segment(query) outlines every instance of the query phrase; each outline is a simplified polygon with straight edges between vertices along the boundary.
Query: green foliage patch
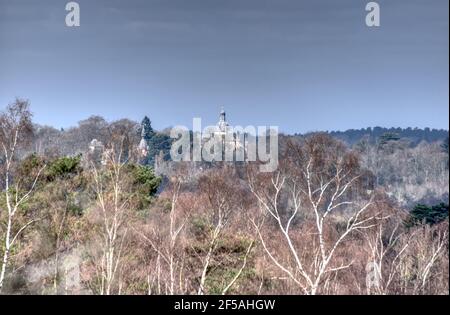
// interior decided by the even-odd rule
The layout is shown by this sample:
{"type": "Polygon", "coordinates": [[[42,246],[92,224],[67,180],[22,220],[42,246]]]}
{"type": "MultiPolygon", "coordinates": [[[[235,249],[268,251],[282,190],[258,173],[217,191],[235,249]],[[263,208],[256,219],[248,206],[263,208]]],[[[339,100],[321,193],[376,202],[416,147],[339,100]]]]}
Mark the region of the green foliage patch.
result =
{"type": "Polygon", "coordinates": [[[409,227],[423,223],[432,225],[443,221],[448,218],[449,212],[449,205],[447,204],[442,203],[433,206],[429,206],[421,204],[416,205],[410,213],[408,218],[406,221],[406,225],[409,227]]]}

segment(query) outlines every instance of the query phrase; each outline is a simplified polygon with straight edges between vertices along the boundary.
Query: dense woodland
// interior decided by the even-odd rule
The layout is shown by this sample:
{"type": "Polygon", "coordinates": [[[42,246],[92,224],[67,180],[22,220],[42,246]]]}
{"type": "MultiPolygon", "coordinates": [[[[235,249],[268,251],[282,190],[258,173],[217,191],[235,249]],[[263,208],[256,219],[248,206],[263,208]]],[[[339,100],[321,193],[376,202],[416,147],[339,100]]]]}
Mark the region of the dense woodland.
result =
{"type": "Polygon", "coordinates": [[[344,131],[333,131],[329,132],[330,135],[343,141],[351,145],[357,144],[363,138],[372,143],[376,143],[380,138],[388,134],[395,135],[399,138],[407,139],[410,145],[414,146],[417,145],[423,141],[430,142],[436,142],[443,141],[448,138],[448,130],[424,128],[425,129],[415,128],[391,128],[375,127],[373,128],[369,127],[364,129],[351,129],[344,131]]]}
{"type": "Polygon", "coordinates": [[[28,101],[16,100],[0,113],[0,294],[309,294],[449,294],[448,199],[449,186],[448,131],[432,130],[375,128],[357,131],[280,136],[279,168],[273,173],[259,173],[258,163],[201,165],[184,162],[170,164],[164,172],[155,173],[155,156],[160,154],[167,161],[171,140],[166,132],[153,131],[149,118],[145,118],[142,124],[125,119],[109,123],[101,117],[92,117],[65,131],[34,124],[28,101]],[[93,138],[101,141],[104,147],[101,164],[89,150],[93,138]],[[138,144],[143,135],[150,147],[145,158],[139,156],[138,144]]]}

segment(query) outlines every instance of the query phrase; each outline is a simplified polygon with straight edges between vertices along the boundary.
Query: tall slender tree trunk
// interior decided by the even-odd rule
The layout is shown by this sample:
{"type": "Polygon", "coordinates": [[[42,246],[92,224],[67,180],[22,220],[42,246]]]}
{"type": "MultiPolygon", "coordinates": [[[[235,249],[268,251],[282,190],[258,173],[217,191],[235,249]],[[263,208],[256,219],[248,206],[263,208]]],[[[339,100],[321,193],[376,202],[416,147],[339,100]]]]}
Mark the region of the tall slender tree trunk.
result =
{"type": "Polygon", "coordinates": [[[1,294],[3,288],[6,271],[7,263],[8,265],[10,246],[10,240],[11,230],[12,220],[11,215],[8,215],[8,220],[6,233],[5,238],[5,250],[3,256],[2,265],[0,275],[0,292],[1,294]]]}

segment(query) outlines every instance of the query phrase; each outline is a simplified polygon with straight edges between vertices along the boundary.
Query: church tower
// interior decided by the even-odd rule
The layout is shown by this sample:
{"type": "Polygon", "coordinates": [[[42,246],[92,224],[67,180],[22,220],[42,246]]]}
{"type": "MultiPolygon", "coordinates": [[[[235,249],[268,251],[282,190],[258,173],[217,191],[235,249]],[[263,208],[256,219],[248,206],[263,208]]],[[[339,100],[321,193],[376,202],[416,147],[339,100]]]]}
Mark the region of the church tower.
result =
{"type": "Polygon", "coordinates": [[[141,138],[140,142],[138,146],[138,153],[141,160],[142,161],[144,161],[147,157],[149,149],[149,147],[147,141],[146,142],[145,137],[146,131],[144,123],[142,126],[141,138]]]}
{"type": "Polygon", "coordinates": [[[227,126],[228,128],[228,123],[226,121],[226,113],[223,107],[221,108],[219,119],[218,126],[221,132],[226,132],[227,126]]]}

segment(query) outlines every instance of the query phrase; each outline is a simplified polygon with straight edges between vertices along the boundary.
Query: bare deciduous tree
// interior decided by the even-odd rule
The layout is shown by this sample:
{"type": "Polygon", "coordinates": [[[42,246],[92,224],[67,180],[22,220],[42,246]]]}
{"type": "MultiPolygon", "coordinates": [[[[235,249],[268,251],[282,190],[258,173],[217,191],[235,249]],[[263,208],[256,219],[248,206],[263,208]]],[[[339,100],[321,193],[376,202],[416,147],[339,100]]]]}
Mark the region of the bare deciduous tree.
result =
{"type": "Polygon", "coordinates": [[[448,249],[448,221],[433,227],[426,225],[416,227],[413,231],[403,235],[399,243],[400,246],[408,246],[404,254],[400,257],[399,266],[399,276],[398,291],[404,294],[425,294],[430,293],[441,294],[448,291],[448,287],[442,290],[439,285],[442,281],[448,283],[448,277],[444,277],[444,279],[439,281],[433,278],[438,278],[441,273],[444,266],[448,267],[448,255],[444,255],[446,246],[448,249]]]}
{"type": "Polygon", "coordinates": [[[124,244],[127,232],[127,216],[131,209],[130,200],[133,194],[130,179],[124,171],[124,168],[129,159],[128,152],[124,153],[124,138],[119,134],[113,138],[104,155],[104,165],[101,167],[92,164],[92,174],[97,205],[100,214],[101,226],[100,233],[102,240],[100,264],[98,264],[100,276],[100,294],[105,295],[113,294],[114,286],[119,287],[119,291],[115,293],[120,293],[121,286],[118,274],[124,248],[124,244]]]}
{"type": "MultiPolygon", "coordinates": [[[[201,295],[205,294],[206,290],[205,284],[213,257],[219,241],[230,222],[232,216],[242,213],[244,211],[247,201],[246,195],[242,188],[238,180],[234,175],[232,169],[225,166],[223,168],[205,175],[200,178],[200,190],[205,194],[207,202],[205,216],[210,227],[206,236],[207,245],[205,254],[200,257],[202,267],[197,294],[201,295]]],[[[253,246],[254,241],[251,241],[247,248],[243,258],[241,267],[228,284],[225,285],[221,293],[226,294],[241,275],[247,263],[247,259],[253,246]]]]}
{"type": "Polygon", "coordinates": [[[404,235],[400,230],[402,222],[400,221],[395,222],[395,226],[389,230],[386,226],[390,217],[381,217],[377,219],[377,225],[374,229],[373,233],[363,233],[364,236],[367,242],[368,256],[368,262],[367,266],[372,266],[373,270],[368,271],[373,273],[374,281],[367,281],[366,286],[367,294],[388,294],[391,287],[398,273],[400,264],[399,264],[409,244],[408,242],[403,242],[399,248],[400,241],[404,235]]]}
{"type": "Polygon", "coordinates": [[[26,146],[29,142],[32,131],[31,114],[29,110],[29,102],[17,99],[14,103],[9,105],[5,112],[0,115],[0,143],[2,151],[2,170],[6,208],[6,227],[4,231],[3,257],[0,274],[0,291],[2,290],[9,261],[11,248],[15,243],[22,232],[38,219],[32,219],[19,226],[16,225],[15,219],[21,206],[27,201],[35,188],[40,175],[45,166],[39,169],[31,184],[22,187],[20,178],[14,178],[14,174],[17,158],[18,151],[26,146]]]}
{"type": "Polygon", "coordinates": [[[375,217],[367,214],[373,200],[361,192],[360,184],[361,174],[356,155],[346,151],[344,146],[328,136],[319,134],[311,137],[301,144],[289,142],[283,163],[277,171],[270,175],[249,173],[249,182],[251,190],[258,201],[263,217],[268,216],[274,220],[285,244],[288,255],[269,247],[261,222],[253,221],[263,248],[274,264],[292,280],[306,294],[314,295],[333,273],[351,267],[352,261],[338,264],[333,260],[337,251],[353,232],[371,228],[375,217]],[[305,222],[311,222],[308,232],[311,236],[307,254],[302,251],[296,234],[301,232],[295,224],[300,214],[305,222]],[[341,217],[341,229],[338,233],[331,228],[339,218],[333,213],[339,213],[341,217]]]}
{"type": "Polygon", "coordinates": [[[186,292],[186,286],[183,275],[183,262],[184,257],[181,253],[183,250],[182,246],[179,246],[180,240],[180,236],[186,225],[189,215],[189,211],[183,211],[178,204],[180,196],[180,190],[182,187],[183,177],[171,177],[170,186],[167,190],[170,197],[170,208],[168,216],[168,226],[167,235],[161,235],[166,231],[161,225],[167,223],[164,221],[158,221],[158,231],[153,227],[151,233],[144,233],[135,229],[133,230],[150,244],[151,248],[157,253],[156,268],[153,268],[153,276],[148,275],[148,283],[149,293],[152,293],[153,284],[156,278],[159,295],[161,292],[161,258],[167,267],[169,276],[167,283],[164,284],[165,292],[171,295],[176,294],[181,294],[186,292]]]}

